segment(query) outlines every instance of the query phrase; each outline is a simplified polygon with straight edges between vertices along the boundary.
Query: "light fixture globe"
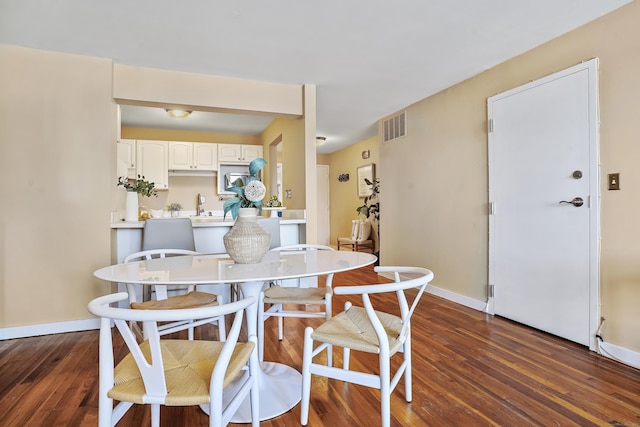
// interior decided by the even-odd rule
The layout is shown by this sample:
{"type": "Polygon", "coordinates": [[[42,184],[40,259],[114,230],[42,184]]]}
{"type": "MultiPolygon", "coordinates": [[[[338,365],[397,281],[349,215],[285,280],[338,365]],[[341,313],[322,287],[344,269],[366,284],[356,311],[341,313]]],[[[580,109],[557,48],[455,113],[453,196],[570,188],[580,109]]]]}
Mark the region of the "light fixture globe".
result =
{"type": "Polygon", "coordinates": [[[326,137],[321,136],[317,136],[316,139],[316,145],[318,146],[324,144],[326,141],[326,137]]]}
{"type": "Polygon", "coordinates": [[[178,119],[183,119],[189,117],[192,112],[192,111],[187,110],[175,109],[165,109],[165,110],[170,117],[178,119]]]}

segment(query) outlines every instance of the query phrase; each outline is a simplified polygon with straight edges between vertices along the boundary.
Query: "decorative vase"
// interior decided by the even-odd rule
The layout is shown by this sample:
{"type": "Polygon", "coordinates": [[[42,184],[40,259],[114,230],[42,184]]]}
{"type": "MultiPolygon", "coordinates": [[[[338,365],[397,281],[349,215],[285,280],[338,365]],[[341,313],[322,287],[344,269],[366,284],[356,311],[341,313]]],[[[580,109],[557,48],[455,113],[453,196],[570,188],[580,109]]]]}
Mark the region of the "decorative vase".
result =
{"type": "Polygon", "coordinates": [[[179,211],[175,210],[171,210],[170,215],[172,218],[179,217],[179,211]]]}
{"type": "Polygon", "coordinates": [[[235,224],[229,232],[223,236],[224,245],[230,257],[238,264],[251,264],[259,262],[269,249],[271,239],[271,235],[257,223],[257,209],[253,208],[240,208],[235,224]]]}
{"type": "Polygon", "coordinates": [[[125,221],[138,221],[138,192],[127,191],[126,194],[125,219],[125,221]]]}

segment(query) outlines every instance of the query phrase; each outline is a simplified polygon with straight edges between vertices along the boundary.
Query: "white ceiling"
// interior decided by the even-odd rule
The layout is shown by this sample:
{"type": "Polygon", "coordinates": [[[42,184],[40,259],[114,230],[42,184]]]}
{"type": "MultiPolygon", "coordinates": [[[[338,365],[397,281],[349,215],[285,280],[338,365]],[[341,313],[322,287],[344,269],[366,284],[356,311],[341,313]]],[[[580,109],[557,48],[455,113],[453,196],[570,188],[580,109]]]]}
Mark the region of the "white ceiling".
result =
{"type": "MultiPolygon", "coordinates": [[[[300,85],[308,83],[317,85],[317,133],[328,138],[318,152],[331,152],[375,135],[377,120],[582,25],[627,3],[632,0],[406,0],[394,1],[372,0],[254,0],[232,1],[210,0],[169,1],[165,0],[58,1],[44,0],[0,0],[0,43],[109,58],[122,64],[300,85]]],[[[197,112],[188,119],[172,122],[177,126],[198,130],[257,133],[270,121],[256,116],[229,117],[225,115],[197,112]]],[[[130,126],[160,127],[158,120],[166,120],[162,110],[149,111],[138,107],[126,107],[123,112],[123,121],[130,126]]]]}

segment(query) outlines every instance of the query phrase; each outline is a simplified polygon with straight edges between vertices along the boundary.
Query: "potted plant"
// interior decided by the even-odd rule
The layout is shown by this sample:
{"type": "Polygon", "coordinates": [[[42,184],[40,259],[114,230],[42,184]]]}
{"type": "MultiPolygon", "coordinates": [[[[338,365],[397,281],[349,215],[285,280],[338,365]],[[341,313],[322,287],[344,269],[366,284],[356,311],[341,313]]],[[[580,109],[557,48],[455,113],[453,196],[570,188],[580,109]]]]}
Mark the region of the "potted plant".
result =
{"type": "Polygon", "coordinates": [[[282,207],[282,203],[278,198],[276,195],[272,195],[265,205],[267,207],[282,207]]]}
{"type": "Polygon", "coordinates": [[[157,197],[157,191],[155,188],[155,183],[145,180],[145,176],[138,175],[138,179],[130,179],[124,176],[120,177],[119,178],[117,185],[125,188],[127,192],[133,192],[141,195],[147,197],[153,196],[157,197]]]}
{"type": "Polygon", "coordinates": [[[150,197],[152,196],[157,197],[157,191],[155,188],[155,183],[146,180],[144,176],[138,175],[136,179],[130,179],[124,176],[118,178],[117,186],[123,186],[127,192],[125,212],[125,221],[138,221],[138,195],[141,195],[145,197],[150,197]]]}
{"type": "Polygon", "coordinates": [[[245,184],[241,179],[236,180],[232,186],[225,189],[236,194],[236,196],[226,201],[223,206],[225,218],[227,213],[231,212],[233,218],[237,220],[229,232],[223,236],[223,242],[228,254],[238,264],[250,264],[259,262],[269,249],[272,236],[257,222],[257,214],[262,208],[263,204],[262,200],[266,193],[266,188],[257,175],[267,162],[260,157],[252,161],[249,166],[250,175],[245,184]]]}
{"type": "MultiPolygon", "coordinates": [[[[379,219],[380,215],[378,195],[379,193],[379,179],[377,178],[372,181],[367,178],[364,178],[366,184],[372,187],[371,195],[365,197],[363,201],[363,205],[358,207],[356,210],[358,214],[363,216],[368,219],[373,218],[375,221],[375,225],[374,229],[378,241],[374,243],[374,246],[379,248],[379,219]]],[[[374,253],[377,256],[379,256],[379,251],[374,253]]]]}
{"type": "Polygon", "coordinates": [[[179,215],[179,211],[183,209],[182,205],[174,202],[167,206],[167,209],[170,213],[172,218],[173,217],[178,217],[179,215]]]}

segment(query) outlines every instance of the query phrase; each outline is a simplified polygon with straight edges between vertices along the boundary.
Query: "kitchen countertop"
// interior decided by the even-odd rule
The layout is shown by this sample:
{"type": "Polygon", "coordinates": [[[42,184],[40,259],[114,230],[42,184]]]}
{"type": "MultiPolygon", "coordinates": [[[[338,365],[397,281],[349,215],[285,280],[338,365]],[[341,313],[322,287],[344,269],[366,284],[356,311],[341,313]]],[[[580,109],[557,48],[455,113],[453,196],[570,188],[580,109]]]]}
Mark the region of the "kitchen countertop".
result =
{"type": "MultiPolygon", "coordinates": [[[[217,217],[195,217],[197,218],[192,218],[193,228],[214,227],[231,227],[236,222],[229,218],[225,219],[217,217]]],[[[114,221],[111,225],[111,229],[128,229],[143,228],[144,224],[144,221],[126,222],[128,221],[114,221]]],[[[306,219],[302,218],[282,218],[280,223],[284,225],[289,224],[306,224],[306,219]]]]}

